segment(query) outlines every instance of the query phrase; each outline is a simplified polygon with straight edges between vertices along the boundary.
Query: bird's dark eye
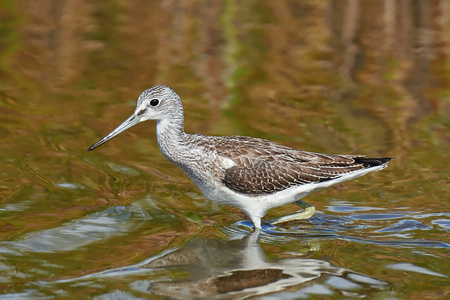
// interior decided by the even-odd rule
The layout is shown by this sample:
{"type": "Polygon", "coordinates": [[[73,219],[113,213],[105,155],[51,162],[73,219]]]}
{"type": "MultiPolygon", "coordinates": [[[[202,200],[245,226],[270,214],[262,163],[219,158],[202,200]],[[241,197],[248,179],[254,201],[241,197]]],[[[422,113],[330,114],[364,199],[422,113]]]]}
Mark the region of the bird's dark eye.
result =
{"type": "Polygon", "coordinates": [[[157,99],[153,99],[150,101],[150,105],[153,106],[157,106],[159,104],[159,100],[157,99]]]}

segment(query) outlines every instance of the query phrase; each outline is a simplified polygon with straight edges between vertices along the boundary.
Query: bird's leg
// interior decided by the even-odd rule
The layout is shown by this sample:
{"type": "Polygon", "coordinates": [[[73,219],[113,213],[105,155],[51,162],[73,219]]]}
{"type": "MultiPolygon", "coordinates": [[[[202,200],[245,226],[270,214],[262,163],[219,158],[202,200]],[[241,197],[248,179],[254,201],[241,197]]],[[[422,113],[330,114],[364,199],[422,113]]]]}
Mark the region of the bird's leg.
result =
{"type": "Polygon", "coordinates": [[[254,231],[258,231],[258,233],[261,228],[261,217],[254,216],[250,215],[250,217],[254,225],[254,231]]]}
{"type": "Polygon", "coordinates": [[[299,200],[294,202],[294,203],[304,209],[303,210],[303,211],[293,214],[281,217],[271,221],[272,224],[276,224],[285,222],[289,221],[298,220],[309,219],[315,212],[315,207],[312,205],[301,200],[299,200]]]}

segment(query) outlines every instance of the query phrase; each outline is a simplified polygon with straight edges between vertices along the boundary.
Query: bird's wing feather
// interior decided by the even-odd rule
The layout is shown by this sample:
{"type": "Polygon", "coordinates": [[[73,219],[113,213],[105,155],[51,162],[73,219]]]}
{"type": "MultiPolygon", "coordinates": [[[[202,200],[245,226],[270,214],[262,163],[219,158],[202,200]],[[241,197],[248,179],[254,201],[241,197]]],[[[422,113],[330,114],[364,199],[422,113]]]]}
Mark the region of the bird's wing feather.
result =
{"type": "Polygon", "coordinates": [[[225,175],[222,181],[228,188],[244,194],[268,194],[283,190],[289,187],[312,183],[317,183],[337,178],[355,171],[386,163],[389,158],[368,158],[356,155],[331,155],[308,152],[297,150],[277,144],[267,140],[245,137],[233,136],[220,138],[220,142],[215,140],[216,150],[219,155],[233,160],[235,165],[225,171],[225,175]]]}

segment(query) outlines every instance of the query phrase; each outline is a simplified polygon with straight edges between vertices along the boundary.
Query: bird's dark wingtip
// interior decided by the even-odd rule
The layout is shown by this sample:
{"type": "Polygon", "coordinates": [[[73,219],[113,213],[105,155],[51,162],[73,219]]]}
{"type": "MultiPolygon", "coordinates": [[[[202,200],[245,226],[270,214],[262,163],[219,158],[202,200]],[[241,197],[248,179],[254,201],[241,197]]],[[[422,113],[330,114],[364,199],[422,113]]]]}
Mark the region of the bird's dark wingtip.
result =
{"type": "Polygon", "coordinates": [[[355,158],[355,162],[363,164],[366,168],[374,167],[387,164],[387,163],[393,159],[393,158],[388,157],[378,158],[374,158],[358,157],[360,158],[355,158]]]}

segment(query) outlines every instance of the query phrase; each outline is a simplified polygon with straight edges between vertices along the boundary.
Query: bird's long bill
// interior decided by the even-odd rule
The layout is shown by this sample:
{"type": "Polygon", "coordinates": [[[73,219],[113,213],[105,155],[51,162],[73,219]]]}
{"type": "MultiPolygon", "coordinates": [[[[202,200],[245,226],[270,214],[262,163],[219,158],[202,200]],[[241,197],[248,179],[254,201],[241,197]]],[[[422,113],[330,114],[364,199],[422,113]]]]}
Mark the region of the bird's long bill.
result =
{"type": "Polygon", "coordinates": [[[113,131],[103,138],[90,147],[87,151],[91,151],[98,147],[107,142],[121,133],[139,123],[141,118],[133,114],[131,117],[130,117],[115,129],[113,131]]]}

